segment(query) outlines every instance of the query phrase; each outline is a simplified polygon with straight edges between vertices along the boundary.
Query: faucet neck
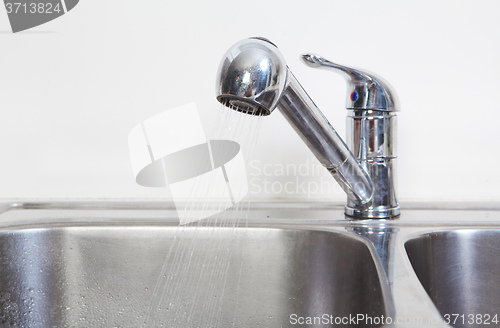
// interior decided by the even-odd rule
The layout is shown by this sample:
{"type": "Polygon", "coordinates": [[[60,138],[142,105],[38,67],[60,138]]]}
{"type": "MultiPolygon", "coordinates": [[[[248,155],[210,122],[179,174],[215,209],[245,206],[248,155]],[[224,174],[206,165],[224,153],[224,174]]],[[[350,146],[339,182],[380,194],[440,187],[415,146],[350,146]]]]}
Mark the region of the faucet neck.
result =
{"type": "Polygon", "coordinates": [[[319,161],[332,175],[346,193],[351,203],[360,206],[370,202],[373,197],[373,187],[372,182],[366,170],[351,152],[346,144],[331,125],[302,87],[291,71],[288,71],[288,75],[287,85],[284,92],[279,101],[277,107],[286,119],[319,161]]]}

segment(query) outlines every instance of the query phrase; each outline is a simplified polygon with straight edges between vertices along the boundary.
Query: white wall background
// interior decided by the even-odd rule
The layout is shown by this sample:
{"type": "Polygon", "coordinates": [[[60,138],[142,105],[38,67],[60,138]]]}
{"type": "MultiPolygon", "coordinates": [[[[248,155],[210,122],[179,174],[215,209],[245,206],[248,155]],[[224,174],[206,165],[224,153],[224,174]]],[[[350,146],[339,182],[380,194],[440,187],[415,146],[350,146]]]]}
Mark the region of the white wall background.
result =
{"type": "MultiPolygon", "coordinates": [[[[305,67],[298,58],[302,52],[315,52],[339,63],[368,69],[382,76],[392,84],[398,93],[402,106],[399,129],[399,192],[401,200],[462,201],[500,201],[499,175],[500,100],[500,2],[495,0],[467,1],[374,1],[370,0],[320,1],[250,1],[230,0],[208,1],[110,1],[82,0],[77,7],[63,17],[23,33],[11,34],[6,11],[0,7],[0,197],[50,198],[111,197],[166,198],[166,191],[141,187],[135,184],[129,161],[127,136],[131,128],[146,118],[167,109],[193,101],[197,103],[208,131],[215,125],[213,118],[219,107],[214,97],[214,80],[220,57],[230,45],[247,36],[264,36],[276,43],[287,59],[289,67],[341,135],[345,135],[344,81],[341,76],[305,67]]],[[[284,163],[299,165],[314,162],[313,156],[278,113],[264,119],[257,147],[255,166],[269,164],[275,168],[284,163]]],[[[340,201],[345,198],[338,187],[332,191],[321,191],[310,194],[280,192],[252,196],[257,197],[332,198],[340,201]]],[[[325,174],[300,179],[319,183],[329,177],[325,174]]],[[[294,180],[294,176],[266,177],[279,183],[294,180]]]]}

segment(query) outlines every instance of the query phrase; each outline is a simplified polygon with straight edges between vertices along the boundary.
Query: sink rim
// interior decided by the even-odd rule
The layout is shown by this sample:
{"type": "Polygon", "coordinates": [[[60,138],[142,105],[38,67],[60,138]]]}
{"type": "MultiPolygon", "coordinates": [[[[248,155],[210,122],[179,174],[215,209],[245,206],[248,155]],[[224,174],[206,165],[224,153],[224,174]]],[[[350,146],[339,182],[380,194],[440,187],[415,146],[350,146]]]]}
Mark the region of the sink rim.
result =
{"type": "MultiPolygon", "coordinates": [[[[331,226],[364,226],[368,225],[373,226],[383,225],[389,227],[422,227],[431,229],[448,226],[457,227],[500,226],[500,203],[480,203],[476,202],[464,203],[441,203],[401,202],[402,214],[400,218],[389,220],[366,219],[362,220],[349,218],[344,215],[344,204],[321,201],[253,201],[251,202],[241,202],[244,208],[250,212],[249,222],[271,222],[301,225],[308,223],[321,223],[331,226]],[[473,219],[474,215],[481,215],[481,220],[473,219]]],[[[165,222],[165,218],[174,222],[176,218],[175,204],[171,201],[131,199],[69,199],[59,200],[55,199],[37,200],[24,199],[20,200],[0,199],[0,228],[4,225],[16,225],[17,221],[6,222],[4,214],[18,210],[71,210],[75,209],[98,210],[150,211],[165,212],[162,217],[152,217],[151,221],[165,222]]]]}

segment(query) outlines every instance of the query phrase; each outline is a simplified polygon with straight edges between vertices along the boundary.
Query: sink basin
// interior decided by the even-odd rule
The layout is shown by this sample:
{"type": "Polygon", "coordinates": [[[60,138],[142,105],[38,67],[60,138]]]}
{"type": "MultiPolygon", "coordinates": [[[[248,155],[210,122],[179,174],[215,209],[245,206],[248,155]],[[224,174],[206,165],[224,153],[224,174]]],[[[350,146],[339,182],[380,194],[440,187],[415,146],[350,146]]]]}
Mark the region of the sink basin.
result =
{"type": "Polygon", "coordinates": [[[498,277],[500,270],[500,230],[484,230],[471,229],[465,230],[445,231],[425,234],[406,242],[405,247],[414,270],[424,288],[447,323],[454,327],[477,327],[486,324],[486,319],[490,322],[488,326],[499,326],[494,320],[500,320],[496,315],[500,315],[500,281],[498,277]]]}
{"type": "MultiPolygon", "coordinates": [[[[72,209],[20,210],[15,211],[16,220],[30,219],[14,226],[3,224],[0,228],[0,327],[142,327],[298,327],[301,320],[325,314],[341,317],[362,313],[374,317],[387,315],[387,304],[377,265],[368,243],[354,234],[317,228],[275,227],[264,223],[254,227],[220,227],[198,226],[178,227],[170,220],[149,220],[146,211],[137,210],[125,221],[120,213],[125,211],[72,209]]],[[[451,252],[453,244],[440,240],[451,252]]],[[[420,243],[427,245],[429,238],[424,237],[420,243]]],[[[334,327],[351,327],[348,322],[334,327]]],[[[411,250],[416,242],[409,242],[408,246],[411,250]]],[[[422,258],[419,263],[424,267],[426,263],[422,258]]]]}

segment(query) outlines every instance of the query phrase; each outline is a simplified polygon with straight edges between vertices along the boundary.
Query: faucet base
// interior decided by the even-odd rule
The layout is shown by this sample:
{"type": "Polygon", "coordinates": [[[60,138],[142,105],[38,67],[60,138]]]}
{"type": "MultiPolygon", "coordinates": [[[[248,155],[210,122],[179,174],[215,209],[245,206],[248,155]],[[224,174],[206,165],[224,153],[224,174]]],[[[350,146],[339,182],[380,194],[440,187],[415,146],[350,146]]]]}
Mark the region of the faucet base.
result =
{"type": "Polygon", "coordinates": [[[399,217],[401,213],[399,205],[395,207],[389,208],[380,208],[376,209],[370,208],[362,209],[364,208],[354,208],[346,206],[345,209],[345,215],[346,215],[355,219],[395,219],[399,217]]]}

